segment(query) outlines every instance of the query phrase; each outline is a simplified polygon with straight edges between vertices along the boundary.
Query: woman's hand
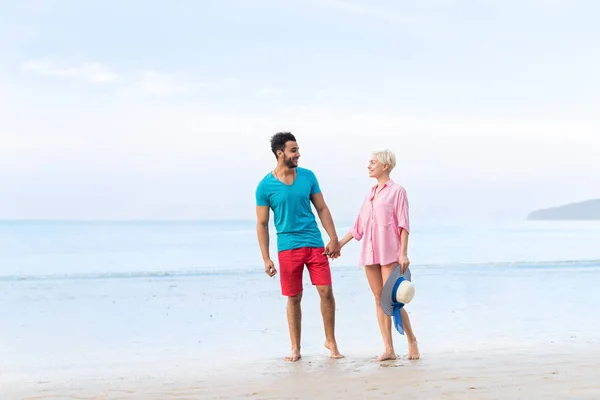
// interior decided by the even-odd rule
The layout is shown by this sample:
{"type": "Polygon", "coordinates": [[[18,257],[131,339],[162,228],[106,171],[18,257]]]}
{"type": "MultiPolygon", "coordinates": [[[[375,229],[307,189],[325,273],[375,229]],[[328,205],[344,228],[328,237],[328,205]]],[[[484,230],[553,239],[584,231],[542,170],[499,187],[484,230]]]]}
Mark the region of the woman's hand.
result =
{"type": "Polygon", "coordinates": [[[401,272],[402,274],[406,273],[407,270],[410,264],[410,260],[409,260],[407,255],[401,255],[399,258],[399,263],[401,268],[401,272]]]}

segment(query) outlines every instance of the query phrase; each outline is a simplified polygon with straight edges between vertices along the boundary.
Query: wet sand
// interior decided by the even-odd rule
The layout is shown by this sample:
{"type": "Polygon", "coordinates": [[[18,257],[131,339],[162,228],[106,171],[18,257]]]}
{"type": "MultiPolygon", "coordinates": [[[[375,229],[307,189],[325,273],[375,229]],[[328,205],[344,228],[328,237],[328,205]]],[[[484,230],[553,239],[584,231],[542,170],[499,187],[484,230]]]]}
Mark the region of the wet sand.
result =
{"type": "Polygon", "coordinates": [[[345,360],[331,360],[323,356],[305,356],[297,363],[275,361],[258,364],[254,366],[232,364],[227,372],[197,375],[190,369],[167,368],[153,373],[152,366],[145,366],[143,371],[131,371],[120,375],[98,372],[92,376],[65,375],[60,378],[33,381],[28,376],[0,378],[0,392],[3,400],[106,399],[140,400],[245,399],[343,399],[348,400],[388,398],[417,399],[527,399],[535,398],[554,399],[600,399],[600,348],[596,345],[572,347],[549,346],[535,351],[528,349],[488,353],[484,351],[468,353],[428,356],[424,354],[421,360],[409,361],[405,357],[393,362],[377,362],[367,357],[348,356],[345,360]]]}

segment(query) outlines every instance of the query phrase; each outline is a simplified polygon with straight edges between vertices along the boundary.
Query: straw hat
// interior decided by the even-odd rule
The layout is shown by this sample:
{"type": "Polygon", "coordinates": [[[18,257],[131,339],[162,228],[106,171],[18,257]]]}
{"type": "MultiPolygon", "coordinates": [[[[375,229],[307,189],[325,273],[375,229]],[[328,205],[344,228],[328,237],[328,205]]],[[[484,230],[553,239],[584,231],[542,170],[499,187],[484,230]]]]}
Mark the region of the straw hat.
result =
{"type": "Polygon", "coordinates": [[[401,308],[412,301],[415,293],[415,288],[411,281],[411,274],[410,269],[406,270],[405,274],[401,273],[400,264],[393,269],[393,270],[384,285],[381,296],[380,305],[386,315],[394,317],[394,324],[399,333],[404,334],[400,313],[401,308]]]}

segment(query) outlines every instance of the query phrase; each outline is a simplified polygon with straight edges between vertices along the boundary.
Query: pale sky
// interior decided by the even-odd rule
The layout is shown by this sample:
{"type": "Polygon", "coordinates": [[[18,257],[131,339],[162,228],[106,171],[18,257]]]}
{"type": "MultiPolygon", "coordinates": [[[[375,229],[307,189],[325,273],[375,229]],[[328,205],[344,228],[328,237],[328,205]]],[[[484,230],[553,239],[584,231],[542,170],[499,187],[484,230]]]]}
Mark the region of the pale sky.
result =
{"type": "Polygon", "coordinates": [[[407,189],[413,217],[438,219],[485,218],[523,219],[532,209],[600,197],[600,24],[600,2],[571,0],[439,1],[359,0],[200,0],[196,1],[0,0],[0,218],[133,219],[243,219],[254,218],[254,190],[257,182],[276,165],[268,144],[271,134],[285,129],[295,133],[301,148],[301,166],[314,170],[336,220],[353,219],[371,182],[365,169],[372,149],[391,148],[399,160],[392,177],[407,189]]]}

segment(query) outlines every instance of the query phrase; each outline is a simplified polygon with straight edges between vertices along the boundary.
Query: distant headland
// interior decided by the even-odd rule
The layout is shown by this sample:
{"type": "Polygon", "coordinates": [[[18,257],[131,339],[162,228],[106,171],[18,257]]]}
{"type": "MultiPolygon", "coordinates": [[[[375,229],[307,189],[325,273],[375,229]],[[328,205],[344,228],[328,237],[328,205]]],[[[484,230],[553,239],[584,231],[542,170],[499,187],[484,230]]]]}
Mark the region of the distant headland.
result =
{"type": "Polygon", "coordinates": [[[600,220],[600,199],[593,199],[581,202],[573,203],[557,207],[537,210],[532,212],[527,216],[527,220],[600,220]]]}

